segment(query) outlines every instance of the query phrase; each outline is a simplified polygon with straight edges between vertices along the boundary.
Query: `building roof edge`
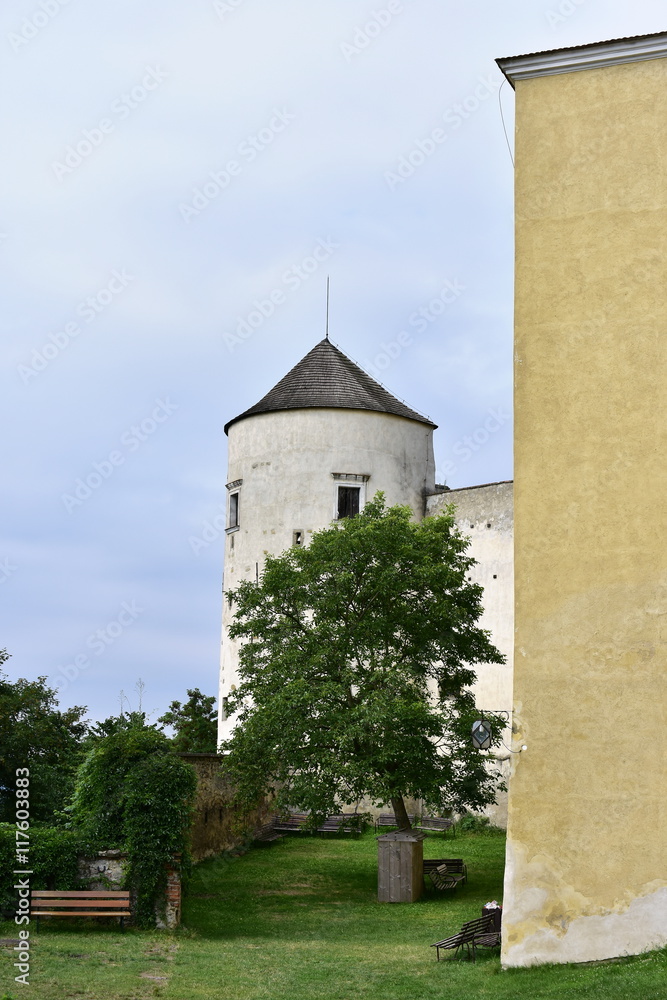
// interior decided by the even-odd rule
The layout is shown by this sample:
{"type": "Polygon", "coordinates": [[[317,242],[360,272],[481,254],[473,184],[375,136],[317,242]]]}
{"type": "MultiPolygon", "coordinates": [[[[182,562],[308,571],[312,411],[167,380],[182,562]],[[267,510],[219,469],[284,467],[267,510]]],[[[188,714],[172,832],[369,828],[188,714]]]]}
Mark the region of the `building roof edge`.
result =
{"type": "Polygon", "coordinates": [[[496,63],[514,88],[516,82],[537,77],[608,67],[620,64],[667,57],[667,31],[651,34],[610,40],[496,59],[496,63]]]}

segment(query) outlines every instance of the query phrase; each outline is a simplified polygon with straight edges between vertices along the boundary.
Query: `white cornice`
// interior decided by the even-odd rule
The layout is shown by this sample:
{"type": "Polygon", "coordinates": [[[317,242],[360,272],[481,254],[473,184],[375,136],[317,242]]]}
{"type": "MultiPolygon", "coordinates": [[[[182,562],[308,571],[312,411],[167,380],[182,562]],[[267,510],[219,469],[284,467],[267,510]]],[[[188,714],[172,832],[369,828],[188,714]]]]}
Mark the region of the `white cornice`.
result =
{"type": "Polygon", "coordinates": [[[545,75],[550,75],[609,67],[620,64],[667,57],[667,31],[657,34],[632,38],[622,39],[571,48],[553,50],[514,57],[500,58],[495,61],[513,87],[517,81],[545,75]]]}

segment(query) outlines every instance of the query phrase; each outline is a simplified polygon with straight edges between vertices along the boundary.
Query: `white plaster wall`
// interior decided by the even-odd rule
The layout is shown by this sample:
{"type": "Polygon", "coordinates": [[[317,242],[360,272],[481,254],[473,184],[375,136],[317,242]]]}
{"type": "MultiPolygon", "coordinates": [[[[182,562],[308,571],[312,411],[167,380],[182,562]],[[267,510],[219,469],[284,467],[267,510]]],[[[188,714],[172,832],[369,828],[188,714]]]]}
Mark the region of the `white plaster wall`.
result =
{"type": "MultiPolygon", "coordinates": [[[[426,515],[435,515],[451,502],[456,505],[456,522],[461,531],[471,539],[468,551],[478,562],[470,571],[470,579],[484,588],[483,604],[485,609],[478,625],[490,631],[493,644],[507,657],[504,664],[479,664],[474,666],[478,678],[473,688],[477,706],[482,710],[507,712],[511,721],[514,632],[513,521],[513,482],[493,484],[448,491],[428,497],[426,515]]],[[[495,805],[486,811],[495,825],[507,826],[507,793],[501,793],[495,805]]],[[[504,742],[511,748],[511,729],[509,725],[504,734],[504,742]]],[[[508,760],[503,763],[504,775],[509,776],[508,760]]],[[[501,747],[499,756],[507,758],[510,754],[501,747]]]]}
{"type": "MultiPolygon", "coordinates": [[[[426,495],[434,491],[434,465],[431,428],[422,423],[398,416],[368,411],[312,408],[253,415],[229,427],[227,483],[241,480],[239,529],[226,537],[223,591],[232,590],[243,580],[261,575],[266,554],[277,555],[292,545],[294,530],[304,531],[306,545],[314,532],[328,526],[334,518],[334,473],[367,475],[366,498],[370,499],[379,490],[384,491],[387,504],[409,504],[419,519],[423,515],[426,495]]],[[[232,613],[223,595],[223,626],[220,680],[220,709],[219,740],[227,737],[234,723],[222,719],[223,700],[237,682],[237,647],[226,633],[232,613]]]]}

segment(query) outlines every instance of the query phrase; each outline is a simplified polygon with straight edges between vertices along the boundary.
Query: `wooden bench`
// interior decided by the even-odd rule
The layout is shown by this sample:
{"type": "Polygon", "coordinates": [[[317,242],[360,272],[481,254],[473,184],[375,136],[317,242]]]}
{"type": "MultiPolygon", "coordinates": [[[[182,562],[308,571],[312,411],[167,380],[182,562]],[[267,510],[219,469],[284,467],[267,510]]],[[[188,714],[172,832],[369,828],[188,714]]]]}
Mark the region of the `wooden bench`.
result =
{"type": "MultiPolygon", "coordinates": [[[[397,827],[398,825],[394,814],[380,814],[375,821],[375,829],[383,827],[397,827]]],[[[415,818],[416,818],[414,814],[409,814],[408,817],[411,824],[414,824],[415,818]]]]}
{"type": "Polygon", "coordinates": [[[453,819],[445,817],[428,817],[424,816],[418,825],[418,829],[437,832],[442,831],[444,836],[447,830],[453,829],[455,825],[453,819]]]}
{"type": "Polygon", "coordinates": [[[426,873],[430,879],[435,888],[442,891],[452,889],[456,889],[460,883],[466,881],[466,873],[450,871],[448,865],[442,864],[434,868],[428,869],[426,873]]]}
{"type": "Polygon", "coordinates": [[[274,831],[287,832],[305,832],[305,824],[309,818],[308,814],[293,813],[286,817],[276,817],[272,825],[274,831]]]}
{"type": "Polygon", "coordinates": [[[271,843],[284,838],[285,833],[277,832],[272,821],[271,823],[266,824],[256,830],[253,837],[253,842],[258,843],[271,843]]]}
{"type": "Polygon", "coordinates": [[[124,929],[124,917],[131,917],[129,891],[115,890],[77,891],[48,891],[32,890],[31,895],[31,908],[30,915],[38,920],[43,917],[119,917],[120,925],[124,929]]]}
{"type": "Polygon", "coordinates": [[[327,817],[323,824],[317,828],[317,833],[349,833],[356,834],[360,833],[359,818],[358,814],[339,814],[327,817]]]}
{"type": "Polygon", "coordinates": [[[497,917],[492,912],[463,924],[458,933],[431,945],[431,947],[436,947],[437,960],[439,961],[439,950],[454,950],[454,958],[458,954],[459,950],[466,951],[467,957],[476,960],[476,948],[480,946],[487,947],[499,947],[501,940],[501,935],[497,927],[497,917]]]}
{"type": "Polygon", "coordinates": [[[468,873],[466,864],[463,859],[457,858],[445,858],[441,859],[423,859],[423,868],[425,879],[430,870],[436,869],[441,865],[446,865],[449,872],[464,875],[463,882],[467,882],[468,873]]]}

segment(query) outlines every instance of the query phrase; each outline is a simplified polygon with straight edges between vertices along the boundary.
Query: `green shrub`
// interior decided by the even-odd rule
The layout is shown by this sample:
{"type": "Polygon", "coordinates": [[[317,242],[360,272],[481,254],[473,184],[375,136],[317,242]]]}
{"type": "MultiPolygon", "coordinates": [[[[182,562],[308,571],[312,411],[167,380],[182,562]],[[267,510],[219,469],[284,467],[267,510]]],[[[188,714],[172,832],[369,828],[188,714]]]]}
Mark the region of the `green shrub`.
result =
{"type": "Polygon", "coordinates": [[[155,923],[155,906],[164,899],[168,866],[179,854],[182,878],[190,869],[189,838],[192,804],[196,788],[196,775],[194,769],[174,753],[167,738],[151,727],[136,725],[112,733],[98,740],[79,769],[71,814],[74,828],[107,847],[120,847],[129,854],[124,886],[137,891],[138,923],[144,926],[155,923]]]}
{"type": "Polygon", "coordinates": [[[193,768],[172,753],[162,756],[154,755],[139,763],[128,773],[125,785],[125,845],[129,856],[126,883],[138,889],[138,923],[147,925],[155,921],[155,902],[163,902],[167,878],[167,866],[175,856],[180,855],[181,880],[186,881],[191,865],[191,861],[188,845],[188,836],[191,819],[191,804],[196,787],[196,776],[193,768]]]}
{"type": "Polygon", "coordinates": [[[476,833],[481,834],[494,834],[499,833],[504,834],[504,831],[497,827],[492,825],[488,816],[474,814],[472,813],[466,813],[457,821],[457,829],[462,832],[476,833]]]}
{"type": "MultiPolygon", "coordinates": [[[[78,874],[78,856],[94,853],[95,848],[91,841],[77,832],[56,828],[33,826],[30,830],[29,868],[32,873],[30,877],[30,889],[48,889],[71,890],[85,887],[78,874]]],[[[16,879],[13,873],[17,867],[16,856],[15,825],[2,823],[0,827],[0,909],[13,914],[16,902],[16,894],[12,887],[16,879]]]]}

